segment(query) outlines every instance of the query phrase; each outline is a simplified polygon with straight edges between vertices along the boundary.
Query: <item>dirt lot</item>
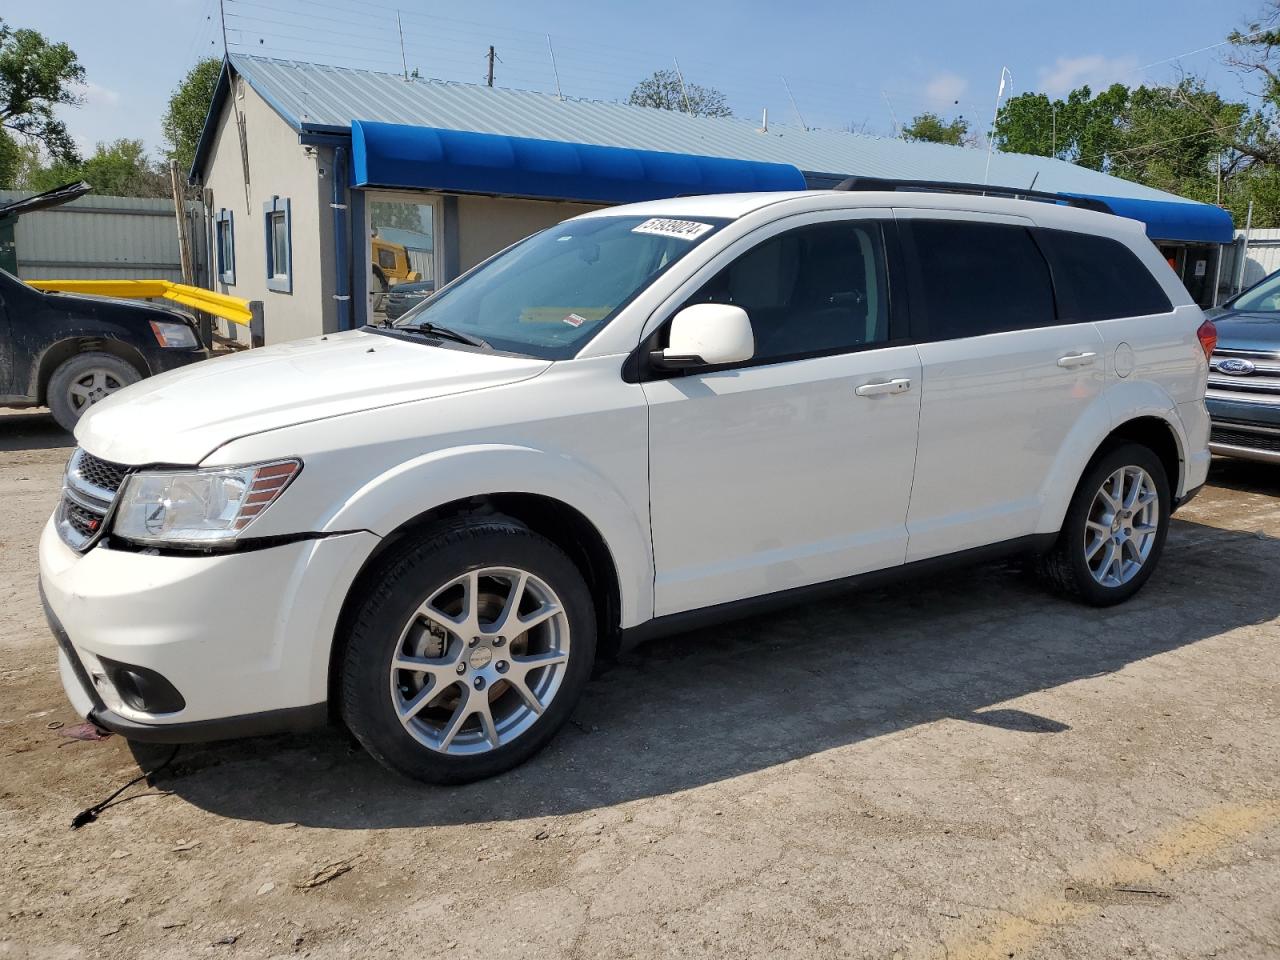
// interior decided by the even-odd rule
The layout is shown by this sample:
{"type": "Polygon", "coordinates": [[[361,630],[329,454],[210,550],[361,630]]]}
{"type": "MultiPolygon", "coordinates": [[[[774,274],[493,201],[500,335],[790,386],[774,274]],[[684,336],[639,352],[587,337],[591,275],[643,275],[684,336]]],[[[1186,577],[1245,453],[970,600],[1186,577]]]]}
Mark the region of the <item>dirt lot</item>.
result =
{"type": "Polygon", "coordinates": [[[1208,490],[1176,520],[1161,570],[1135,602],[1100,612],[1050,599],[1008,567],[987,567],[651,644],[594,681],[571,726],[531,765],[499,779],[459,789],[420,788],[382,771],[339,732],[184,748],[171,771],[73,833],[70,818],[156,761],[115,737],[99,743],[72,741],[50,727],[76,724],[55,677],[55,655],[35,595],[35,538],[55,500],[69,441],[43,415],[0,415],[0,831],[0,957],[753,957],[1280,957],[1280,469],[1220,462],[1208,490]]]}

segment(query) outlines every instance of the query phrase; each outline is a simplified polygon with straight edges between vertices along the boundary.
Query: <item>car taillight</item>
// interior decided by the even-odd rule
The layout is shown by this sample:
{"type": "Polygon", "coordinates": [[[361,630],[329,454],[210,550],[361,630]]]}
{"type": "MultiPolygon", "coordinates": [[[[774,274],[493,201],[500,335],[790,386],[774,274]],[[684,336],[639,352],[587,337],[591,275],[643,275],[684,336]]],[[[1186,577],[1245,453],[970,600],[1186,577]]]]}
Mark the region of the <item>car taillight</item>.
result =
{"type": "Polygon", "coordinates": [[[1197,331],[1197,337],[1205,353],[1206,360],[1210,359],[1216,347],[1218,336],[1216,326],[1212,320],[1206,319],[1200,326],[1197,331]]]}

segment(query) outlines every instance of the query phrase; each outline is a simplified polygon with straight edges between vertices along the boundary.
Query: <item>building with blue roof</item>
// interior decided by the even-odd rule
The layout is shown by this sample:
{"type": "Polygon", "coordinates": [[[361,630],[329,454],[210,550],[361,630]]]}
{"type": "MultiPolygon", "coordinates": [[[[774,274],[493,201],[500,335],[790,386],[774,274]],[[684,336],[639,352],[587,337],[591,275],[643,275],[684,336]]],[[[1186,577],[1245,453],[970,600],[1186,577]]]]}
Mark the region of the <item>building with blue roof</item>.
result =
{"type": "Polygon", "coordinates": [[[725,118],[696,117],[652,108],[235,54],[225,61],[190,174],[204,192],[219,290],[264,302],[268,343],[347,328],[375,319],[382,292],[400,280],[395,270],[375,269],[372,239],[412,236],[417,273],[446,281],[527,234],[597,206],[688,194],[828,188],[848,176],[980,183],[1099,198],[1119,214],[1140,220],[1201,303],[1212,303],[1222,244],[1232,243],[1232,222],[1226,211],[1052,158],[1004,153],[988,156],[983,150],[725,118]]]}

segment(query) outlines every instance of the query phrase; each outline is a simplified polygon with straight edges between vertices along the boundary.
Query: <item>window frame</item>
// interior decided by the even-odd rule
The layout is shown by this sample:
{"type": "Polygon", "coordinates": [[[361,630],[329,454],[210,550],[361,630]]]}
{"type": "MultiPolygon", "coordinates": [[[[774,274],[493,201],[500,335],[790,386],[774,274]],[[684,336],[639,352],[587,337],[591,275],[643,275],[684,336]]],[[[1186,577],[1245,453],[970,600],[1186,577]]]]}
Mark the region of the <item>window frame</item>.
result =
{"type": "Polygon", "coordinates": [[[1046,329],[1057,326],[1074,325],[1075,321],[1062,320],[1060,299],[1052,267],[1036,236],[1037,223],[1021,218],[988,218],[980,216],[947,215],[946,211],[918,210],[901,222],[908,283],[913,305],[912,342],[919,344],[975,339],[981,337],[1046,329]],[[960,224],[987,227],[1022,229],[1044,268],[1053,315],[1049,322],[950,336],[942,336],[929,315],[925,273],[913,232],[914,225],[922,223],[960,224]]]}
{"type": "Polygon", "coordinates": [[[645,382],[697,376],[729,370],[747,369],[896,347],[914,342],[899,226],[890,208],[831,209],[791,215],[764,225],[732,241],[694,271],[652,316],[661,317],[643,337],[623,366],[623,379],[627,382],[645,382]],[[753,357],[746,361],[669,370],[656,367],[650,360],[650,354],[659,349],[676,314],[689,304],[689,300],[724,269],[761,245],[787,233],[802,229],[840,222],[878,225],[884,262],[887,309],[887,339],[878,342],[808,351],[783,356],[753,357]]]}
{"type": "Polygon", "coordinates": [[[273,195],[271,199],[263,203],[264,223],[266,284],[268,290],[291,294],[293,285],[291,225],[291,199],[273,195]],[[286,261],[283,272],[279,272],[275,259],[273,228],[273,221],[278,214],[283,216],[286,261]]]}
{"type": "Polygon", "coordinates": [[[215,217],[215,227],[214,231],[216,266],[218,280],[225,285],[234,286],[236,282],[235,271],[235,243],[233,210],[221,207],[215,217]],[[229,258],[224,258],[224,236],[227,242],[226,246],[230,254],[229,258]],[[225,260],[230,259],[229,265],[225,260]]]}

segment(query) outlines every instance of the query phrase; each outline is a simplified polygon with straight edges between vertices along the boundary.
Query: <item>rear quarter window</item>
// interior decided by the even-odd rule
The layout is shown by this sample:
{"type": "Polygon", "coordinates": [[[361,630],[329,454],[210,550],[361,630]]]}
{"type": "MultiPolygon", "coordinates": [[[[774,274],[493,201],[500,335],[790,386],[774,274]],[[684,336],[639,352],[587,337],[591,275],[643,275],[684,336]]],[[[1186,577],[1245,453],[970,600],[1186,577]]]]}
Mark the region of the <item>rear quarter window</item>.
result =
{"type": "Polygon", "coordinates": [[[1171,312],[1172,304],[1150,271],[1126,245],[1109,237],[1060,230],[1038,229],[1035,233],[1049,263],[1059,304],[1059,312],[1063,322],[1090,322],[1171,312]]]}

